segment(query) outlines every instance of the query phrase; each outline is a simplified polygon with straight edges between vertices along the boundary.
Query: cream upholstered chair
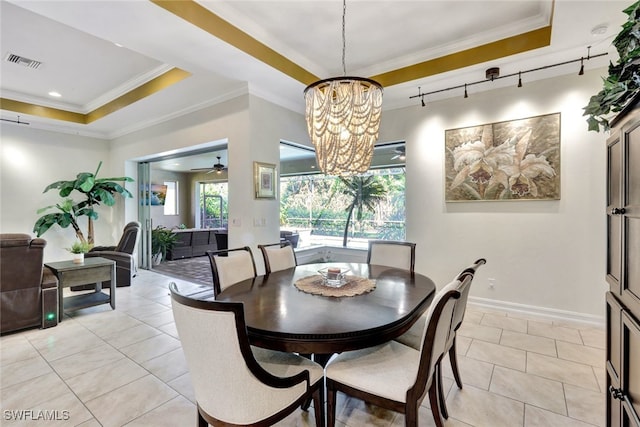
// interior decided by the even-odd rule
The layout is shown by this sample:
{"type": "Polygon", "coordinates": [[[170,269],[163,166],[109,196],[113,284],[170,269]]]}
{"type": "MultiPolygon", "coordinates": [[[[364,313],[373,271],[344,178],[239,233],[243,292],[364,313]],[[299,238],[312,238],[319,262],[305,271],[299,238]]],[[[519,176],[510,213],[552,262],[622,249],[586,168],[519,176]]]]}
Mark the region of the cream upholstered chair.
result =
{"type": "Polygon", "coordinates": [[[385,266],[407,270],[414,272],[415,262],[415,243],[400,241],[370,240],[368,250],[367,263],[369,264],[385,266]]]}
{"type": "Polygon", "coordinates": [[[198,426],[215,425],[244,425],[269,426],[291,414],[308,399],[313,399],[316,427],[324,426],[324,413],[323,368],[314,362],[292,353],[286,353],[257,348],[249,345],[242,303],[208,301],[192,299],[180,294],[176,283],[170,283],[172,308],[176,326],[195,392],[198,426]]]}
{"type": "Polygon", "coordinates": [[[327,392],[327,402],[328,426],[333,427],[335,423],[336,395],[339,391],[381,407],[405,414],[405,426],[418,426],[418,409],[428,390],[431,410],[437,426],[443,426],[444,422],[440,412],[438,375],[439,363],[445,352],[445,347],[452,329],[452,320],[455,303],[460,295],[456,289],[461,283],[456,279],[437,294],[428,311],[420,349],[418,350],[395,341],[390,341],[384,344],[360,350],[344,352],[330,360],[325,369],[327,392]]]}
{"type": "Polygon", "coordinates": [[[264,245],[258,245],[262,253],[264,260],[266,274],[273,272],[295,267],[297,264],[297,260],[292,246],[289,241],[264,245]]]}
{"type": "Polygon", "coordinates": [[[473,265],[462,271],[458,277],[462,282],[461,286],[458,289],[461,294],[460,298],[456,304],[453,321],[454,327],[454,332],[450,337],[447,343],[447,348],[453,373],[456,383],[459,388],[462,388],[462,384],[458,368],[456,348],[456,339],[457,331],[461,326],[464,319],[470,287],[473,279],[478,268],[482,265],[486,263],[486,259],[482,258],[475,261],[473,265]],[[470,275],[471,279],[467,282],[462,281],[462,278],[466,275],[470,275]]]}
{"type": "Polygon", "coordinates": [[[214,296],[216,296],[225,289],[234,284],[257,276],[254,258],[251,249],[247,246],[240,248],[219,250],[206,252],[209,258],[212,271],[214,296]]]}
{"type": "MultiPolygon", "coordinates": [[[[454,378],[458,387],[462,389],[462,385],[457,360],[456,342],[457,330],[461,327],[466,309],[470,287],[476,271],[482,265],[486,263],[486,259],[482,258],[474,262],[474,264],[464,269],[456,278],[461,283],[457,289],[460,293],[460,297],[456,302],[453,317],[453,330],[445,346],[446,350],[445,352],[449,354],[450,363],[454,378]],[[466,276],[469,276],[469,280],[464,280],[466,276]]],[[[421,336],[420,335],[425,323],[425,316],[421,316],[421,318],[405,333],[395,340],[413,348],[419,349],[421,336]]],[[[444,400],[444,393],[440,388],[441,401],[441,410],[444,417],[448,418],[448,412],[444,400]]],[[[439,370],[438,375],[440,376],[439,381],[441,386],[441,371],[439,370]]]]}

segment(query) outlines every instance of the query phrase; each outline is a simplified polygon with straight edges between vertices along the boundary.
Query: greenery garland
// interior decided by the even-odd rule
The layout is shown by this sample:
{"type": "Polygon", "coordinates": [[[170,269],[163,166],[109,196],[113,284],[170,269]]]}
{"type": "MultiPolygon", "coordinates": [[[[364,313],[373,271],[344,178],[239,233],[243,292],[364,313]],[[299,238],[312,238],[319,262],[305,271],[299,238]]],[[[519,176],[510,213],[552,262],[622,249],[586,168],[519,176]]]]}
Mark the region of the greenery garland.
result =
{"type": "Polygon", "coordinates": [[[599,93],[591,97],[589,103],[584,109],[584,116],[587,116],[588,130],[599,132],[601,127],[606,132],[610,127],[608,118],[610,114],[620,112],[627,104],[640,90],[640,0],[627,8],[623,12],[628,15],[628,20],[622,26],[622,30],[616,37],[612,43],[619,53],[619,59],[616,65],[610,62],[609,69],[609,76],[604,80],[604,87],[599,93]]]}

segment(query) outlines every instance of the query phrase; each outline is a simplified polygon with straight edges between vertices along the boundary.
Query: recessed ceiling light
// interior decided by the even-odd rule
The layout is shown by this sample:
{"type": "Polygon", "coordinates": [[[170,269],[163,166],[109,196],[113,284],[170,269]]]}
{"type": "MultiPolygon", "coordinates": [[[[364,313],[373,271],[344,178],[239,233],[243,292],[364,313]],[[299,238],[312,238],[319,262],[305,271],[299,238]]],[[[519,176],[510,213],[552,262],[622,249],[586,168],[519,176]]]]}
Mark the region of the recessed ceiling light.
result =
{"type": "Polygon", "coordinates": [[[118,44],[117,42],[113,44],[118,47],[123,47],[123,45],[119,43],[118,44]]]}
{"type": "Polygon", "coordinates": [[[63,96],[59,93],[55,91],[51,91],[47,94],[49,94],[49,96],[55,97],[59,97],[63,96]]]}

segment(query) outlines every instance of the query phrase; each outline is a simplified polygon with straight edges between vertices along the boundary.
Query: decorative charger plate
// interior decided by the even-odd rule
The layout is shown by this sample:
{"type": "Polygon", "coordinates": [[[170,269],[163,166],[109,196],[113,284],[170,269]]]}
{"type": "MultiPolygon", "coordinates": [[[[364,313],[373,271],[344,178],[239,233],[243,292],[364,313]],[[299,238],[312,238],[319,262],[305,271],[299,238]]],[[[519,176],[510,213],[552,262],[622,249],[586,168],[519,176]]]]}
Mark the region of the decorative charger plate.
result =
{"type": "Polygon", "coordinates": [[[322,275],[318,274],[310,276],[304,277],[296,281],[294,284],[298,289],[304,292],[317,295],[337,297],[350,296],[355,296],[371,292],[376,286],[375,282],[367,278],[351,275],[346,275],[344,280],[345,284],[339,287],[326,286],[322,275]]]}

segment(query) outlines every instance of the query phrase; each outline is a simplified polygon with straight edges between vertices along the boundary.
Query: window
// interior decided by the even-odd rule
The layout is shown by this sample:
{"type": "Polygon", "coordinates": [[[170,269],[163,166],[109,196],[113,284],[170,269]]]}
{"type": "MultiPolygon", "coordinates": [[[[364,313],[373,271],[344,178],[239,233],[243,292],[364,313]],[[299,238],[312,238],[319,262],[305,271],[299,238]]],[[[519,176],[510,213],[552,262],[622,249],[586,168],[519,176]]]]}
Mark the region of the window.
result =
{"type": "Polygon", "coordinates": [[[286,142],[287,146],[281,151],[280,208],[281,229],[304,231],[310,235],[309,243],[362,248],[366,248],[370,239],[405,240],[405,190],[404,143],[387,144],[376,147],[372,168],[365,175],[342,178],[320,174],[315,169],[315,154],[308,147],[302,148],[297,153],[293,153],[295,147],[286,142]]]}
{"type": "Polygon", "coordinates": [[[198,227],[205,228],[227,228],[228,214],[228,182],[222,182],[216,183],[214,182],[199,182],[198,195],[199,214],[196,222],[198,227]]]}
{"type": "Polygon", "coordinates": [[[164,208],[164,215],[178,215],[179,212],[178,207],[178,199],[177,195],[178,191],[178,181],[164,181],[164,185],[166,186],[166,194],[164,208]]]}

